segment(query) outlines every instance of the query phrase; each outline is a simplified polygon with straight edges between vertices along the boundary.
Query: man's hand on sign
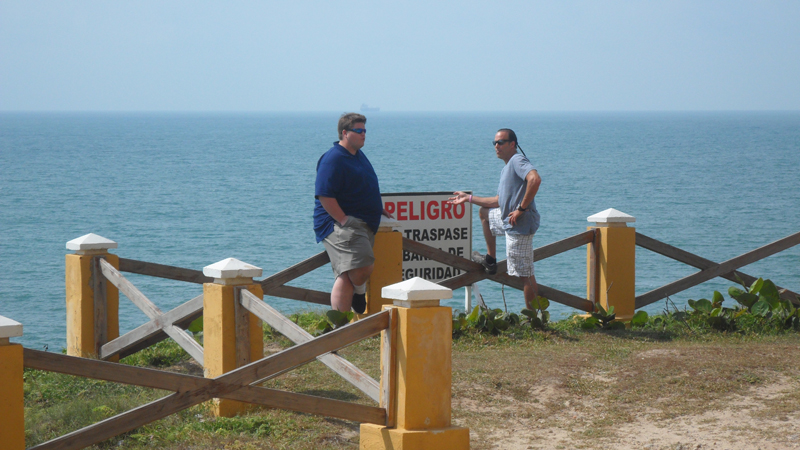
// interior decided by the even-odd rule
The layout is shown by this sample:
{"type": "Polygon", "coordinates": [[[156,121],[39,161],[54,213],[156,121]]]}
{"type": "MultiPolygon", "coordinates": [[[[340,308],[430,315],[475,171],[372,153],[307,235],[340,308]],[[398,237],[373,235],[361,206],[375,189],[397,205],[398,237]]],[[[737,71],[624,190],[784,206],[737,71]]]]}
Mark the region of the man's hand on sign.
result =
{"type": "Polygon", "coordinates": [[[384,208],[382,214],[388,218],[393,219],[395,219],[395,217],[384,208]]]}
{"type": "Polygon", "coordinates": [[[454,204],[460,204],[465,202],[469,200],[470,195],[461,191],[458,191],[454,192],[454,197],[450,197],[448,200],[449,203],[454,204]]]}

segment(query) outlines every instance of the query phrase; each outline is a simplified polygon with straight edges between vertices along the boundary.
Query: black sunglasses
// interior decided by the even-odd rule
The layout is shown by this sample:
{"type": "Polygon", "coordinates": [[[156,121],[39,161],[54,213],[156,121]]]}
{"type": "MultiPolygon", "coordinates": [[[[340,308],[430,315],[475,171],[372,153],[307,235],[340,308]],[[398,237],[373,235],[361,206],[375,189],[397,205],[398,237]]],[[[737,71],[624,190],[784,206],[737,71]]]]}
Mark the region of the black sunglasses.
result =
{"type": "Polygon", "coordinates": [[[503,139],[499,140],[493,141],[493,146],[502,145],[503,145],[506,143],[511,142],[511,140],[503,139]]]}
{"type": "Polygon", "coordinates": [[[362,134],[366,133],[367,130],[364,128],[356,128],[354,129],[349,129],[348,131],[354,132],[358,134],[362,134]]]}

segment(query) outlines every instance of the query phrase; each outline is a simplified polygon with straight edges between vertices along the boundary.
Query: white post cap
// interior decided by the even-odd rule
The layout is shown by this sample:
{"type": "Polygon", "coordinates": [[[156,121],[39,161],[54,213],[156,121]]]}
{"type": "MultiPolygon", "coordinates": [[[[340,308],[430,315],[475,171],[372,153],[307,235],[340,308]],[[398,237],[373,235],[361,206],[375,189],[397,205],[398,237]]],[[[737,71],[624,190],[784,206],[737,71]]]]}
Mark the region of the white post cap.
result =
{"type": "Polygon", "coordinates": [[[611,208],[595,214],[587,218],[587,222],[595,222],[597,226],[604,227],[627,227],[626,222],[635,222],[636,218],[632,216],[612,208],[611,208]]]}
{"type": "Polygon", "coordinates": [[[20,323],[0,315],[0,339],[5,339],[13,337],[18,337],[23,335],[23,325],[20,323]]]}
{"type": "Polygon", "coordinates": [[[379,227],[379,231],[398,231],[402,229],[401,222],[395,219],[392,219],[385,216],[381,215],[381,219],[379,227]]]}
{"type": "Polygon", "coordinates": [[[414,278],[395,284],[383,287],[381,293],[383,298],[394,299],[393,304],[408,308],[412,308],[432,306],[439,306],[439,300],[452,298],[452,290],[419,277],[414,278]]]}
{"type": "Polygon", "coordinates": [[[220,284],[248,284],[252,282],[252,278],[261,276],[264,271],[260,268],[246,263],[234,258],[228,258],[203,268],[204,275],[214,278],[214,282],[220,284]]]}
{"type": "Polygon", "coordinates": [[[77,254],[100,253],[104,252],[105,250],[118,247],[118,243],[93,233],[90,233],[67,242],[65,247],[69,250],[74,250],[77,254]]]}

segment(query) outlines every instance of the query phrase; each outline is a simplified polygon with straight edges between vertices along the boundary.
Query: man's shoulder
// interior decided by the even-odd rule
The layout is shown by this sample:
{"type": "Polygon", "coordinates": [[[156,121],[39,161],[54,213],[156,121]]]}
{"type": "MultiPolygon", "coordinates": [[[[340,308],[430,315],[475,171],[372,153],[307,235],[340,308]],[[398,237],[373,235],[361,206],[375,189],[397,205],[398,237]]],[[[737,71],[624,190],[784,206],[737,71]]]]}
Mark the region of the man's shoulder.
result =
{"type": "Polygon", "coordinates": [[[511,160],[518,163],[524,163],[531,164],[530,160],[525,156],[520,153],[516,153],[516,154],[512,156],[511,160]]]}
{"type": "Polygon", "coordinates": [[[535,170],[534,166],[529,159],[525,156],[521,154],[517,153],[512,157],[510,161],[514,166],[522,169],[526,169],[528,171],[535,170]]]}
{"type": "Polygon", "coordinates": [[[345,150],[340,146],[335,144],[329,149],[324,153],[320,156],[320,162],[329,162],[341,159],[345,156],[341,150],[345,150]]]}

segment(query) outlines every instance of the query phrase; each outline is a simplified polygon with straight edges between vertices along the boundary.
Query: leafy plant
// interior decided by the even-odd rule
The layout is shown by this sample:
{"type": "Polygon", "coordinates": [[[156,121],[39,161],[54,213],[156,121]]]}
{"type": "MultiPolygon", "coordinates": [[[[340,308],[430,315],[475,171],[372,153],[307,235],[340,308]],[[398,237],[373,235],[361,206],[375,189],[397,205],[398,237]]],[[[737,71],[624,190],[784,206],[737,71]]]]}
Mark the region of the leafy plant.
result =
{"type": "Polygon", "coordinates": [[[200,316],[200,317],[196,319],[192,322],[191,323],[187,329],[187,331],[192,332],[194,336],[196,336],[203,331],[204,322],[203,321],[203,316],[200,316]]]}
{"type": "Polygon", "coordinates": [[[643,327],[648,324],[649,317],[647,311],[637,311],[632,318],[630,322],[631,327],[643,327]]]}
{"type": "Polygon", "coordinates": [[[330,310],[325,313],[325,318],[318,322],[315,327],[314,334],[321,335],[348,324],[353,318],[355,314],[351,311],[343,312],[336,310],[330,310]]]}
{"type": "Polygon", "coordinates": [[[704,298],[696,301],[690,298],[687,303],[694,310],[690,313],[706,322],[709,326],[720,331],[732,331],[736,329],[736,319],[742,315],[743,311],[730,308],[726,308],[722,306],[724,299],[723,295],[719,291],[714,291],[711,301],[704,298]]]}
{"type": "Polygon", "coordinates": [[[546,328],[550,320],[550,312],[546,310],[549,306],[549,299],[540,296],[537,296],[532,302],[532,309],[524,309],[520,312],[527,318],[521,324],[528,324],[533,328],[537,328],[542,329],[546,328]]]}
{"type": "Polygon", "coordinates": [[[800,330],[800,309],[796,308],[789,300],[782,299],[776,285],[769,279],[758,278],[749,287],[743,280],[739,279],[740,284],[744,287],[744,290],[734,287],[729,288],[728,294],[745,308],[741,311],[747,311],[752,314],[767,319],[776,319],[784,329],[800,330]]]}
{"type": "Polygon", "coordinates": [[[595,303],[595,310],[590,317],[586,318],[581,325],[581,328],[586,329],[594,329],[598,328],[605,329],[625,329],[625,324],[615,320],[616,316],[613,305],[608,308],[608,310],[604,309],[599,303],[595,303]]]}
{"type": "Polygon", "coordinates": [[[484,308],[478,305],[472,311],[469,315],[463,312],[453,319],[453,333],[454,335],[470,329],[480,332],[490,333],[495,335],[507,330],[512,326],[518,326],[520,323],[520,316],[514,313],[506,313],[499,309],[492,309],[484,308]]]}

